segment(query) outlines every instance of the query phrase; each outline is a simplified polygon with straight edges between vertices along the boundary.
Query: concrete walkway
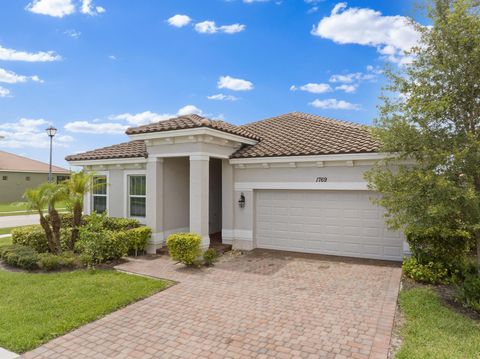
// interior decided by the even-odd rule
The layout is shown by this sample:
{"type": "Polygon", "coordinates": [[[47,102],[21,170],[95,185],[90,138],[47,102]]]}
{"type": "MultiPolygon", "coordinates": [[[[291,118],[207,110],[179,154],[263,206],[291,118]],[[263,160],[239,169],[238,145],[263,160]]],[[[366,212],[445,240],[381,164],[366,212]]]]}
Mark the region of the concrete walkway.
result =
{"type": "Polygon", "coordinates": [[[170,288],[60,337],[24,355],[27,359],[76,358],[115,359],[138,358],[146,359],[163,358],[278,358],[386,359],[392,330],[401,273],[399,265],[331,257],[256,250],[245,255],[229,258],[208,269],[190,269],[175,264],[166,256],[134,260],[116,267],[122,270],[155,277],[173,279],[179,283],[170,288]]]}
{"type": "Polygon", "coordinates": [[[18,358],[18,354],[14,353],[0,347],[0,359],[11,359],[18,358]]]}
{"type": "Polygon", "coordinates": [[[33,214],[31,215],[24,215],[4,216],[0,216],[0,228],[16,227],[21,226],[35,224],[39,224],[39,215],[37,214],[33,214]]]}

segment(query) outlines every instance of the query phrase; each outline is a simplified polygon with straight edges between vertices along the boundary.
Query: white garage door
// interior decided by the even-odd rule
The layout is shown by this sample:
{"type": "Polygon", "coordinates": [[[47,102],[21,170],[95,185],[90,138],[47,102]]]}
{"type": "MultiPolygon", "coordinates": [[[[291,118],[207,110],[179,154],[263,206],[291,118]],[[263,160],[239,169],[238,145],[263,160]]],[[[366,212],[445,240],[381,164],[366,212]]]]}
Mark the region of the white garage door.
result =
{"type": "Polygon", "coordinates": [[[384,223],[383,210],[380,206],[373,205],[369,199],[376,194],[366,191],[270,190],[258,190],[256,194],[256,244],[258,248],[276,249],[293,251],[392,260],[401,260],[402,256],[403,237],[400,233],[387,230],[384,223]]]}

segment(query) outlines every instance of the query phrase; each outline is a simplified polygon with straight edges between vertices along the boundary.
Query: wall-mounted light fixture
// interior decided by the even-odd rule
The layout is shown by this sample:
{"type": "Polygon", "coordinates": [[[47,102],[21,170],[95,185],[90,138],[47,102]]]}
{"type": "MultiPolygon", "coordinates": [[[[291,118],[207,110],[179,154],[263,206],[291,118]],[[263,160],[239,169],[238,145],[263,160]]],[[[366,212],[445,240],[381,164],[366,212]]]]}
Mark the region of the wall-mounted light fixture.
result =
{"type": "Polygon", "coordinates": [[[240,208],[244,208],[245,206],[245,197],[243,193],[240,194],[240,200],[239,198],[238,203],[240,208]]]}

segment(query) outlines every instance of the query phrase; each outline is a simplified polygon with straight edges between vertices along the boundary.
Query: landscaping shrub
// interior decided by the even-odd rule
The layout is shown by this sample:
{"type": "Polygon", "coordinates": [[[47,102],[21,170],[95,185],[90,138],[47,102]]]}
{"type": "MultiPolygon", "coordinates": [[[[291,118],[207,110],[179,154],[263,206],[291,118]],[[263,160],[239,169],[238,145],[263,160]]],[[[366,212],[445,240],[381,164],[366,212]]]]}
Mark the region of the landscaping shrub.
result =
{"type": "MultiPolygon", "coordinates": [[[[140,223],[139,221],[135,219],[123,218],[109,217],[103,214],[102,216],[103,226],[104,229],[112,231],[123,231],[131,229],[140,227],[140,223]]],[[[90,215],[90,217],[92,216],[94,215],[90,215]]]]}
{"type": "Polygon", "coordinates": [[[402,267],[404,274],[408,277],[413,279],[418,282],[435,284],[444,283],[449,283],[452,279],[449,269],[445,267],[442,263],[436,262],[429,262],[426,264],[419,263],[417,259],[413,257],[409,258],[405,258],[403,262],[402,267]]]}
{"type": "Polygon", "coordinates": [[[145,251],[151,236],[151,229],[148,227],[141,227],[137,228],[133,228],[124,232],[126,236],[126,240],[128,249],[128,253],[137,256],[139,252],[143,252],[145,251]]]}
{"type": "MultiPolygon", "coordinates": [[[[45,253],[49,252],[49,248],[47,240],[43,228],[39,225],[31,225],[29,226],[21,227],[13,229],[11,233],[12,235],[12,243],[33,248],[33,249],[39,253],[45,253]]],[[[60,233],[61,246],[63,250],[67,250],[71,234],[71,228],[61,228],[60,233]]]]}
{"type": "Polygon", "coordinates": [[[9,265],[24,269],[29,270],[37,269],[38,256],[38,252],[31,248],[23,245],[14,244],[12,245],[4,246],[0,247],[0,258],[4,260],[9,265]]]}
{"type": "Polygon", "coordinates": [[[465,278],[462,284],[458,289],[459,299],[467,306],[475,310],[476,311],[480,312],[480,277],[476,274],[468,274],[465,278]]]}
{"type": "Polygon", "coordinates": [[[55,270],[63,268],[71,268],[75,267],[76,263],[76,259],[75,255],[71,252],[65,252],[60,255],[55,255],[51,253],[43,253],[38,255],[38,261],[37,263],[38,267],[44,270],[49,271],[55,270]]]}
{"type": "Polygon", "coordinates": [[[437,230],[432,228],[422,230],[418,229],[406,233],[408,243],[413,256],[420,264],[427,265],[431,262],[442,264],[445,267],[453,274],[456,270],[460,270],[464,264],[473,244],[472,236],[469,232],[461,230],[437,230]]]}
{"type": "Polygon", "coordinates": [[[80,253],[80,257],[83,263],[90,267],[113,260],[116,260],[126,255],[128,250],[125,232],[113,232],[103,228],[103,216],[93,216],[84,226],[80,228],[79,239],[75,245],[75,249],[80,253]]]}
{"type": "Polygon", "coordinates": [[[40,253],[44,253],[49,251],[49,247],[47,241],[43,228],[39,225],[32,225],[23,227],[15,228],[11,231],[12,237],[12,243],[33,248],[35,250],[40,253]]]}
{"type": "Polygon", "coordinates": [[[167,237],[166,244],[168,248],[171,258],[180,262],[187,265],[192,265],[196,263],[196,261],[200,254],[200,250],[201,238],[199,235],[192,233],[176,233],[178,234],[173,234],[167,237]]]}
{"type": "MultiPolygon", "coordinates": [[[[65,212],[67,213],[59,213],[61,228],[73,227],[73,214],[69,212],[65,212]]],[[[50,223],[50,216],[47,214],[45,217],[48,222],[50,223]]]]}
{"type": "Polygon", "coordinates": [[[203,257],[204,261],[207,266],[212,266],[218,259],[218,254],[216,250],[212,248],[208,248],[203,254],[203,257]]]}

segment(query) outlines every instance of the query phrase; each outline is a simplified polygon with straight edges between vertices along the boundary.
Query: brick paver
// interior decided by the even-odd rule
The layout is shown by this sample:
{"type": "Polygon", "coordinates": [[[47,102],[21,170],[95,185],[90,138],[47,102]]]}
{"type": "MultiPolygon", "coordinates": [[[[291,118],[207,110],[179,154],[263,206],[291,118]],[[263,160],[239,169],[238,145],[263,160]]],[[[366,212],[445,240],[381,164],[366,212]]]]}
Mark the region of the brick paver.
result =
{"type": "Polygon", "coordinates": [[[118,266],[121,270],[178,281],[177,285],[51,341],[31,352],[24,354],[23,358],[49,359],[60,358],[273,358],[386,358],[392,329],[401,271],[397,265],[382,265],[377,262],[256,250],[245,255],[224,260],[215,267],[201,270],[189,269],[173,264],[166,256],[152,260],[140,259],[118,266]]]}

